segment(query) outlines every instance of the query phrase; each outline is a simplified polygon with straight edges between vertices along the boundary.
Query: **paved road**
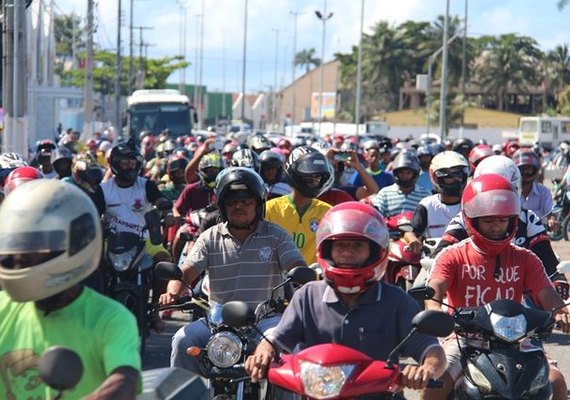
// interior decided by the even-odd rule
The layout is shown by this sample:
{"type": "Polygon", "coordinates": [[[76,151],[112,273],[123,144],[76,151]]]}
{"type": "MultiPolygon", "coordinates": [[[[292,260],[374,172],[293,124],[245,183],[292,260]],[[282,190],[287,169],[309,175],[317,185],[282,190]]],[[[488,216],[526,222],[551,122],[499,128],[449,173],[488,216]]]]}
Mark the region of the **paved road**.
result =
{"type": "MultiPolygon", "coordinates": [[[[146,370],[155,368],[166,367],[169,365],[170,344],[170,339],[177,330],[187,322],[187,316],[177,312],[174,315],[176,319],[166,321],[166,330],[160,335],[153,333],[147,342],[147,349],[143,357],[143,369],[146,370]]],[[[570,382],[570,346],[570,335],[565,335],[554,333],[545,345],[546,350],[553,358],[557,360],[562,371],[570,382]]],[[[570,260],[570,242],[558,241],[560,242],[553,242],[553,248],[562,260],[570,260]]],[[[405,394],[408,399],[414,400],[419,399],[417,392],[410,392],[405,394]]]]}

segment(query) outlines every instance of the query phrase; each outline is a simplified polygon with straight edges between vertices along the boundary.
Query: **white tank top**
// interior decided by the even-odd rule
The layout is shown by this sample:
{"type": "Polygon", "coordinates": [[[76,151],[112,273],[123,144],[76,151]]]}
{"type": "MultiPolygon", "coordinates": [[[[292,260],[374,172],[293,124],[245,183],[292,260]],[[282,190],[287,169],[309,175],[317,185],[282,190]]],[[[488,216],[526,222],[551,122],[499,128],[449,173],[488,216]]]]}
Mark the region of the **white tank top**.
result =
{"type": "MultiPolygon", "coordinates": [[[[105,217],[107,221],[119,231],[124,232],[131,232],[140,234],[145,225],[144,214],[151,209],[151,205],[146,196],[146,178],[138,177],[136,181],[132,186],[125,188],[119,187],[116,182],[114,176],[112,178],[102,183],[101,186],[103,192],[106,205],[105,217]]],[[[149,235],[145,230],[145,238],[149,235]]]]}
{"type": "Polygon", "coordinates": [[[426,230],[424,234],[425,238],[441,238],[444,232],[446,227],[452,218],[460,211],[461,207],[460,203],[453,205],[447,205],[441,202],[438,194],[436,194],[422,199],[419,204],[425,207],[427,211],[428,218],[426,230]]]}

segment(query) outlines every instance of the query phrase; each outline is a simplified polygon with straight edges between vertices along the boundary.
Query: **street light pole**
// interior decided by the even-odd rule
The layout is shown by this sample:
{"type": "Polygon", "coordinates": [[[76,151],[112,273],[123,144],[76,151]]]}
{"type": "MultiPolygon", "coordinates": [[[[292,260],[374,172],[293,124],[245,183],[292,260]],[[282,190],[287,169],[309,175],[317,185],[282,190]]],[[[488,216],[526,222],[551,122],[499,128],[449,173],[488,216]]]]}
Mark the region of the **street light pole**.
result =
{"type": "Polygon", "coordinates": [[[245,102],[246,100],[245,95],[246,73],[246,65],[247,43],[247,27],[248,5],[248,0],[244,0],[244,26],[243,43],[242,78],[242,88],[241,95],[242,99],[241,110],[241,123],[243,127],[245,120],[245,102]]]}
{"type": "MultiPolygon", "coordinates": [[[[300,13],[299,11],[289,11],[294,17],[294,27],[293,46],[292,69],[292,77],[291,81],[293,86],[292,101],[291,121],[291,125],[294,126],[296,119],[296,88],[295,77],[296,61],[297,27],[297,18],[300,13]]],[[[293,134],[293,130],[291,130],[291,134],[293,134]]]]}
{"type": "Polygon", "coordinates": [[[280,29],[274,28],[271,30],[275,32],[275,62],[274,60],[275,65],[274,80],[273,93],[272,110],[272,114],[273,128],[275,131],[277,120],[278,120],[277,115],[277,100],[278,70],[278,65],[279,37],[279,33],[280,29]]]}
{"type": "Polygon", "coordinates": [[[447,89],[448,59],[448,45],[449,17],[449,10],[450,2],[451,1],[447,0],[446,5],[446,11],[444,23],[443,46],[443,56],[442,54],[443,61],[440,90],[440,113],[439,117],[440,127],[440,135],[442,142],[446,134],[447,128],[446,124],[447,122],[446,118],[447,114],[447,89]]]}
{"type": "Polygon", "coordinates": [[[361,17],[360,26],[359,45],[358,50],[357,73],[356,100],[355,109],[356,136],[358,136],[359,132],[360,116],[361,87],[362,79],[362,42],[363,30],[364,8],[364,0],[361,0],[361,17]]]}
{"type": "Polygon", "coordinates": [[[319,109],[319,115],[318,119],[319,125],[319,135],[321,134],[322,114],[323,114],[322,109],[323,92],[324,82],[324,65],[325,49],[326,27],[326,22],[333,16],[332,12],[327,15],[327,0],[324,0],[324,5],[323,14],[319,11],[315,11],[316,16],[321,20],[323,24],[322,35],[322,44],[321,61],[319,101],[318,105],[319,109]]]}

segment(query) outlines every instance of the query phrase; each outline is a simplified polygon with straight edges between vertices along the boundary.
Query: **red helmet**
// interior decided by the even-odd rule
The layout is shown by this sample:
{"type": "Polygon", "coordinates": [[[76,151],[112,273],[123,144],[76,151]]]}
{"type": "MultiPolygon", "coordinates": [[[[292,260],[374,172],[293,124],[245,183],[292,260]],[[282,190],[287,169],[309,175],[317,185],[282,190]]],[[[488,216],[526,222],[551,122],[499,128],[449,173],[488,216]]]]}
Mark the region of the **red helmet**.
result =
{"type": "Polygon", "coordinates": [[[317,260],[324,272],[324,278],[329,286],[339,292],[349,294],[362,293],[382,278],[386,269],[388,258],[388,246],[389,234],[382,215],[371,206],[358,202],[351,201],[339,204],[328,211],[320,222],[316,233],[317,251],[317,260]],[[331,256],[332,242],[341,239],[348,240],[353,239],[368,240],[370,244],[370,256],[360,268],[346,268],[341,265],[336,265],[331,256]]]}
{"type": "Polygon", "coordinates": [[[483,144],[479,144],[472,149],[469,154],[468,159],[470,167],[472,173],[474,172],[479,162],[486,158],[495,154],[491,146],[483,144]]]}
{"type": "Polygon", "coordinates": [[[5,195],[7,195],[17,187],[31,180],[40,179],[44,177],[42,173],[37,169],[33,167],[29,166],[23,166],[15,169],[8,175],[5,181],[4,190],[5,195]]]}
{"type": "Polygon", "coordinates": [[[503,151],[506,156],[510,158],[520,147],[519,143],[516,141],[510,140],[505,143],[503,147],[503,151]]]}
{"type": "Polygon", "coordinates": [[[520,196],[515,188],[506,178],[501,175],[495,174],[484,174],[475,178],[468,184],[463,193],[461,201],[462,211],[467,231],[473,242],[478,248],[486,254],[493,255],[497,255],[506,249],[514,236],[516,232],[517,224],[521,208],[520,196]],[[478,230],[478,224],[476,219],[482,217],[510,217],[509,227],[504,239],[500,240],[486,238],[478,230]]]}

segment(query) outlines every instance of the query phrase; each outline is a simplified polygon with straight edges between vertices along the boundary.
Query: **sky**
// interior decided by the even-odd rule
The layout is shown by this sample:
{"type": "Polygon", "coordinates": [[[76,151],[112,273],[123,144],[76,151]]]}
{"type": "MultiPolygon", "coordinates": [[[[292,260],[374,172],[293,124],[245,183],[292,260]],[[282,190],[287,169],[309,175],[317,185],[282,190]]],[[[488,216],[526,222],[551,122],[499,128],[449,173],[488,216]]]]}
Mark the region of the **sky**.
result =
{"type": "MultiPolygon", "coordinates": [[[[240,92],[242,87],[243,46],[244,40],[245,0],[122,0],[121,53],[129,55],[130,2],[133,4],[133,26],[152,28],[142,30],[143,42],[148,43],[148,56],[154,58],[184,54],[190,65],[185,72],[174,72],[167,80],[173,84],[183,80],[188,84],[200,82],[200,69],[203,83],[211,91],[240,92]],[[200,26],[201,14],[204,18],[202,67],[199,68],[200,26]]],[[[295,31],[295,18],[293,13],[297,13],[296,50],[315,48],[317,58],[322,56],[323,22],[316,17],[315,10],[333,14],[326,23],[324,60],[329,62],[337,52],[349,52],[352,46],[358,44],[360,32],[361,0],[248,0],[246,75],[246,92],[270,91],[273,86],[282,87],[292,83],[292,65],[295,31]]],[[[557,44],[570,43],[570,6],[559,12],[556,0],[469,0],[468,5],[468,36],[495,35],[514,33],[533,37],[544,51],[553,49],[557,44]]],[[[397,25],[408,20],[432,22],[446,11],[446,0],[364,0],[364,32],[369,31],[371,27],[381,20],[397,25]]],[[[101,48],[115,51],[117,44],[118,0],[95,0],[96,6],[95,16],[97,28],[94,40],[101,48]]],[[[54,0],[55,12],[59,14],[76,14],[85,17],[88,1],[68,0],[54,0]]],[[[450,0],[450,15],[465,18],[465,0],[450,0]]],[[[139,29],[134,30],[134,54],[138,57],[139,29]]],[[[304,68],[296,68],[296,78],[304,73],[304,68]]]]}

